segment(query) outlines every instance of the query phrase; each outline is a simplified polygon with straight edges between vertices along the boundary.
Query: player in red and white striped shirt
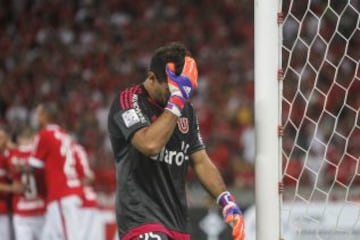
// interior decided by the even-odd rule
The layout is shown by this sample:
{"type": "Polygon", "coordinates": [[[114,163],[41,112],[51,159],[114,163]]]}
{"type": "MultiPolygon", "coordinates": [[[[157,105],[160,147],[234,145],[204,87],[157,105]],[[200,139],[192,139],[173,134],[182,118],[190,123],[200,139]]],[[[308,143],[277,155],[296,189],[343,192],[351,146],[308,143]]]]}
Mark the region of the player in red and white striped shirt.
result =
{"type": "Polygon", "coordinates": [[[0,240],[11,240],[11,232],[10,211],[9,206],[11,194],[21,193],[25,191],[25,186],[21,184],[17,183],[10,183],[9,174],[9,169],[7,160],[9,153],[10,148],[11,150],[12,145],[9,139],[7,134],[4,130],[0,128],[0,240]]]}
{"type": "Polygon", "coordinates": [[[7,135],[4,130],[0,129],[0,233],[1,239],[8,240],[10,240],[11,235],[10,232],[11,228],[10,227],[10,222],[8,205],[7,201],[9,197],[9,193],[11,192],[11,186],[8,181],[7,178],[7,164],[5,154],[6,156],[7,146],[7,135]]]}
{"type": "Polygon", "coordinates": [[[82,190],[81,186],[81,182],[75,168],[75,162],[71,145],[73,141],[72,137],[63,129],[58,125],[54,124],[58,113],[58,109],[54,103],[45,103],[37,107],[37,116],[39,125],[41,128],[35,140],[33,156],[30,159],[31,166],[40,169],[44,170],[47,187],[47,205],[46,220],[42,240],[49,240],[57,239],[68,240],[80,240],[79,231],[80,227],[79,214],[79,210],[82,204],[81,197],[82,190]]]}
{"type": "Polygon", "coordinates": [[[12,203],[13,213],[13,220],[16,239],[27,240],[39,240],[41,235],[44,223],[45,203],[45,189],[44,180],[41,172],[35,172],[28,166],[28,160],[31,155],[33,146],[32,145],[33,135],[31,129],[24,129],[19,135],[17,139],[18,146],[9,150],[9,154],[7,159],[7,163],[9,170],[9,174],[13,183],[14,184],[19,183],[27,187],[24,193],[16,194],[13,195],[12,203]]]}
{"type": "Polygon", "coordinates": [[[88,156],[84,148],[78,143],[74,141],[73,145],[74,156],[76,163],[76,169],[79,177],[82,181],[83,192],[82,193],[82,207],[80,210],[82,226],[80,230],[80,236],[79,240],[96,240],[100,238],[100,223],[97,218],[98,214],[97,197],[92,185],[94,181],[94,174],[92,170],[89,165],[89,161],[88,156]]]}

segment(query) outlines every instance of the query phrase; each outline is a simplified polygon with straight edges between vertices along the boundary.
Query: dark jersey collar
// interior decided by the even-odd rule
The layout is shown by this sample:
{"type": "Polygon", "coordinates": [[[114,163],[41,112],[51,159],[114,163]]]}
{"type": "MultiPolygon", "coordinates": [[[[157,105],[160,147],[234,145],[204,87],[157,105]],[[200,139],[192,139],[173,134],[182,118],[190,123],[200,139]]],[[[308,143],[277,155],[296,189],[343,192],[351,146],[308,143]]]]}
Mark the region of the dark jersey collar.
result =
{"type": "Polygon", "coordinates": [[[161,110],[164,110],[164,107],[159,104],[155,99],[151,98],[151,97],[148,92],[144,86],[144,84],[141,84],[141,88],[144,95],[144,97],[146,97],[150,103],[156,107],[161,110]]]}

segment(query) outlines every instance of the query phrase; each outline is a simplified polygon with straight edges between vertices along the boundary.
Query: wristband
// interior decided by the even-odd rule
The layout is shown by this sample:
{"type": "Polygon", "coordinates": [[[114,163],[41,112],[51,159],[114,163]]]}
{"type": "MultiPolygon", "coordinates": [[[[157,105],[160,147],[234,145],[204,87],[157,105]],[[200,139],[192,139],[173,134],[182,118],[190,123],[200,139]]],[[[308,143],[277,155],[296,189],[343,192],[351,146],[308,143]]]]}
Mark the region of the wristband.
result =
{"type": "Polygon", "coordinates": [[[182,98],[182,97],[175,95],[171,96],[170,97],[170,98],[165,109],[171,112],[178,117],[182,116],[181,115],[181,112],[184,107],[185,103],[185,99],[182,98]]]}
{"type": "Polygon", "coordinates": [[[225,191],[221,193],[217,198],[217,204],[221,206],[222,208],[229,204],[230,203],[235,203],[235,199],[232,194],[228,191],[225,191]]]}

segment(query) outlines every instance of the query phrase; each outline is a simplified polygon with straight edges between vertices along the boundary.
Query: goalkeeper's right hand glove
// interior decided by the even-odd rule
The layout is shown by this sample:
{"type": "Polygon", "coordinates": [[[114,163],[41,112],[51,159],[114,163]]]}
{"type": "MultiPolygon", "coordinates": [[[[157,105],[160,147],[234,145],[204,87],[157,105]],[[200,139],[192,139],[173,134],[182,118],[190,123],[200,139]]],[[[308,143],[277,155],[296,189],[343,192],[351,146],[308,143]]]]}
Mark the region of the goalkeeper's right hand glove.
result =
{"type": "Polygon", "coordinates": [[[231,194],[230,192],[226,191],[219,195],[217,199],[217,203],[222,207],[223,211],[223,215],[225,222],[229,224],[232,228],[232,235],[234,240],[244,240],[245,236],[244,221],[243,215],[240,209],[237,205],[235,201],[235,199],[231,194]]]}
{"type": "Polygon", "coordinates": [[[180,75],[175,75],[175,65],[172,63],[167,64],[166,68],[167,78],[170,94],[170,95],[166,109],[170,111],[174,114],[179,117],[181,116],[181,112],[185,104],[189,99],[193,90],[197,88],[197,84],[198,72],[195,60],[192,57],[186,56],[184,65],[182,71],[180,75]]]}

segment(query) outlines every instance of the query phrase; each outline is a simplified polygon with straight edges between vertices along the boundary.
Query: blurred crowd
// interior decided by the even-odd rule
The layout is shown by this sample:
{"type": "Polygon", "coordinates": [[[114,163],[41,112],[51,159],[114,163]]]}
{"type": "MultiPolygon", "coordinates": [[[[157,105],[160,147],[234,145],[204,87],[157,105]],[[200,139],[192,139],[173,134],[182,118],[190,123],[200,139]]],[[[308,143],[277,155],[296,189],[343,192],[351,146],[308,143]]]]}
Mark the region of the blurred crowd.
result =
{"type": "Polygon", "coordinates": [[[284,135],[283,140],[283,154],[285,174],[285,183],[301,186],[306,185],[326,191],[335,186],[346,190],[360,184],[359,172],[360,148],[360,35],[358,24],[360,13],[360,1],[309,1],[295,1],[294,4],[284,3],[284,31],[282,52],[284,69],[283,110],[284,135]]]}
{"type": "MultiPolygon", "coordinates": [[[[35,128],[34,111],[37,104],[43,101],[55,101],[61,105],[62,125],[74,134],[89,154],[92,166],[97,174],[98,190],[113,192],[114,184],[113,160],[109,142],[106,135],[108,106],[114,95],[120,88],[143,81],[146,76],[151,55],[156,48],[170,41],[181,41],[188,47],[198,62],[199,70],[199,88],[192,101],[198,113],[202,134],[212,158],[223,174],[227,183],[237,187],[253,187],[254,179],[255,137],[253,120],[254,78],[254,45],[253,2],[248,0],[227,0],[223,1],[197,0],[172,1],[168,0],[149,1],[145,0],[81,0],[77,1],[43,0],[3,0],[0,4],[0,125],[5,127],[13,136],[22,125],[29,125],[35,128]]],[[[359,63],[360,55],[360,32],[356,25],[360,8],[357,2],[332,1],[330,7],[323,1],[297,1],[294,5],[284,4],[284,36],[282,49],[284,70],[283,119],[284,128],[283,151],[286,181],[293,184],[294,178],[305,179],[306,183],[317,182],[316,173],[336,171],[339,166],[342,170],[342,183],[347,183],[351,180],[347,172],[357,166],[360,153],[359,109],[360,105],[359,63]],[[307,166],[304,175],[302,169],[307,166]]],[[[194,179],[190,172],[189,180],[194,179]]]]}
{"type": "MultiPolygon", "coordinates": [[[[253,1],[243,0],[210,1],[212,0],[182,1],[160,0],[156,1],[136,0],[82,0],[78,1],[42,0],[5,0],[0,2],[0,126],[4,126],[13,137],[19,128],[27,124],[36,129],[35,108],[38,103],[45,101],[56,101],[61,107],[61,125],[70,131],[86,149],[90,157],[90,162],[96,173],[98,191],[113,192],[114,184],[113,159],[107,134],[107,114],[109,105],[119,88],[144,81],[151,55],[156,48],[170,41],[178,41],[184,43],[191,51],[199,65],[199,88],[192,101],[197,109],[202,134],[212,158],[223,174],[227,183],[236,186],[253,186],[253,164],[255,155],[253,119],[253,47],[253,1]]],[[[189,172],[189,181],[194,178],[189,172]]]]}

